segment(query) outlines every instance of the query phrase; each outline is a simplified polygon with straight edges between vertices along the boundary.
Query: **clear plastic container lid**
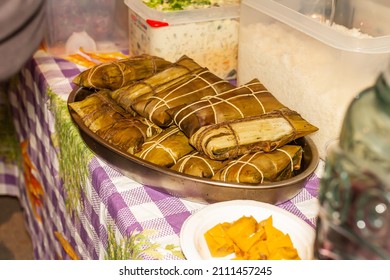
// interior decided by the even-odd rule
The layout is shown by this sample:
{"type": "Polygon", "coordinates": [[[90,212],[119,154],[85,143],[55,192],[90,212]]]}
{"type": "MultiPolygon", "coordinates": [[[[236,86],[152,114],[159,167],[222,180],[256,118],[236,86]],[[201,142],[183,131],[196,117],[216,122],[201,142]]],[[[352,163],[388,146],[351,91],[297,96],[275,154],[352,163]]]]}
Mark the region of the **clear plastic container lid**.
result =
{"type": "MultiPolygon", "coordinates": [[[[385,34],[381,36],[370,36],[370,34],[363,36],[359,36],[356,34],[343,32],[342,28],[336,28],[313,18],[303,13],[305,6],[309,2],[305,0],[264,0],[260,1],[256,0],[242,0],[242,4],[257,10],[290,26],[332,47],[343,50],[364,53],[390,53],[390,34],[385,34]]],[[[342,17],[348,8],[355,9],[353,12],[356,13],[356,7],[352,6],[343,5],[340,10],[336,9],[335,13],[337,18],[339,12],[342,17]]],[[[379,1],[375,7],[381,7],[390,11],[390,2],[379,1]]],[[[390,15],[386,20],[379,22],[384,26],[390,26],[390,15]]],[[[338,1],[345,5],[345,1],[338,1]]],[[[355,31],[353,28],[349,31],[355,31]]]]}
{"type": "Polygon", "coordinates": [[[125,0],[125,4],[132,10],[145,20],[147,20],[149,24],[153,26],[153,22],[155,23],[155,27],[160,27],[158,23],[164,23],[160,26],[176,25],[181,24],[186,24],[196,22],[200,22],[235,18],[239,17],[239,5],[233,5],[222,7],[212,7],[205,9],[201,9],[185,10],[164,12],[153,9],[149,7],[140,0],[125,0]]]}

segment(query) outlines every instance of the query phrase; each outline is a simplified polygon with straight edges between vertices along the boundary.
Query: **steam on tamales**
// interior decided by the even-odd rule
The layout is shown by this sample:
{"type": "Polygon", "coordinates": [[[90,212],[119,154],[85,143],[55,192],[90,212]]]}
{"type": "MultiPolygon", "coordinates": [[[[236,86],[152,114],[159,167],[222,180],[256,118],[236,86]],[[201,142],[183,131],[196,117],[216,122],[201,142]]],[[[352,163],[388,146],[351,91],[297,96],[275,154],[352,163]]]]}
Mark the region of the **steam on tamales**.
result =
{"type": "Polygon", "coordinates": [[[205,178],[210,178],[215,175],[216,172],[226,165],[230,161],[225,161],[213,160],[204,155],[203,155],[196,151],[194,151],[189,154],[179,159],[175,165],[171,167],[171,169],[182,173],[194,176],[205,178]]]}
{"type": "Polygon", "coordinates": [[[189,104],[178,106],[167,111],[172,117],[176,125],[190,138],[200,127],[241,118],[254,116],[285,107],[269,92],[259,80],[255,79],[250,82],[239,87],[231,89],[216,95],[211,95],[189,104]]]}
{"type": "Polygon", "coordinates": [[[132,109],[132,105],[137,101],[141,100],[141,98],[151,95],[155,95],[164,90],[187,79],[191,73],[202,70],[202,67],[187,56],[183,56],[176,62],[162,71],[150,77],[138,82],[120,88],[111,92],[111,97],[121,106],[127,111],[135,115],[137,113],[132,109]]]}
{"type": "Polygon", "coordinates": [[[302,147],[297,145],[284,145],[284,146],[268,153],[262,152],[257,152],[244,155],[231,161],[224,167],[218,171],[212,178],[214,180],[229,182],[253,184],[259,184],[269,182],[275,182],[288,179],[294,175],[294,171],[301,169],[302,151],[302,147]]]}
{"type": "Polygon", "coordinates": [[[153,95],[152,94],[133,104],[132,108],[138,113],[158,125],[163,127],[167,127],[173,124],[172,118],[166,111],[166,110],[180,105],[187,104],[197,101],[204,97],[218,95],[222,93],[235,88],[230,82],[222,79],[212,73],[205,67],[202,72],[190,74],[187,79],[153,95]]]}
{"type": "Polygon", "coordinates": [[[232,159],[247,153],[262,151],[269,152],[274,150],[296,139],[307,135],[318,130],[318,128],[314,126],[301,117],[298,113],[287,108],[283,108],[271,112],[253,117],[244,118],[217,124],[201,127],[189,140],[192,145],[199,151],[212,159],[221,160],[232,159]]]}
{"type": "Polygon", "coordinates": [[[173,166],[180,158],[188,154],[195,149],[189,144],[188,139],[183,132],[179,130],[175,125],[164,130],[159,134],[149,139],[142,145],[142,150],[134,155],[152,163],[156,164],[160,166],[169,167],[173,166]]]}
{"type": "Polygon", "coordinates": [[[102,63],[92,67],[82,72],[73,79],[73,83],[83,87],[101,89],[109,89],[114,90],[133,83],[136,81],[149,77],[157,73],[171,65],[171,62],[165,60],[159,57],[147,55],[140,55],[127,58],[112,62],[102,63]]]}

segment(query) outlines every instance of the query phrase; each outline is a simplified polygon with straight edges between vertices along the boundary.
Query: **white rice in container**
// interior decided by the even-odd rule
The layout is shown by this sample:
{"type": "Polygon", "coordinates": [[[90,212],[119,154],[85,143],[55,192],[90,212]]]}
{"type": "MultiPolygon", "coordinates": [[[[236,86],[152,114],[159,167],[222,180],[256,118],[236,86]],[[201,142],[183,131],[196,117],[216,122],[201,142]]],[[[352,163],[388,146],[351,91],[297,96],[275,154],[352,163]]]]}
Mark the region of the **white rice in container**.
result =
{"type": "MultiPolygon", "coordinates": [[[[379,71],[378,66],[384,64],[377,59],[383,60],[383,56],[379,55],[347,52],[335,49],[290,27],[278,23],[264,24],[260,22],[240,28],[238,63],[238,85],[243,84],[256,77],[260,80],[277,99],[291,109],[297,111],[307,120],[320,129],[310,136],[316,144],[322,159],[326,158],[326,146],[331,142],[338,139],[346,110],[352,100],[360,91],[374,83],[379,71]]],[[[354,36],[368,36],[355,29],[348,29],[343,26],[334,25],[335,30],[354,36]]]]}

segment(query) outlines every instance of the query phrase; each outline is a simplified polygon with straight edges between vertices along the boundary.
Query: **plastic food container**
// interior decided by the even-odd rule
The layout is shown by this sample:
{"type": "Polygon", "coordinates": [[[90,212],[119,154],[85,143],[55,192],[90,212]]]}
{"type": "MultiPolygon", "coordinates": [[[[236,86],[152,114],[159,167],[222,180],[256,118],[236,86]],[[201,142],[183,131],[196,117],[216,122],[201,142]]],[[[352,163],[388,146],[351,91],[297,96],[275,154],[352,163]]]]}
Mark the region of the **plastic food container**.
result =
{"type": "Polygon", "coordinates": [[[174,11],[159,11],[149,7],[140,0],[125,0],[129,14],[129,51],[130,55],[139,55],[145,53],[158,56],[173,62],[180,58],[183,55],[187,55],[204,67],[208,67],[213,73],[224,79],[236,79],[237,65],[238,39],[239,25],[239,5],[235,5],[188,10],[174,11]]]}
{"type": "Polygon", "coordinates": [[[373,85],[380,72],[384,70],[390,58],[390,2],[386,0],[351,0],[337,1],[335,12],[334,23],[331,27],[325,17],[331,12],[323,7],[315,6],[320,1],[306,0],[243,0],[241,6],[237,84],[243,84],[256,77],[285,105],[301,114],[306,120],[319,127],[319,131],[311,136],[317,146],[321,158],[325,158],[327,145],[338,138],[345,112],[353,98],[363,89],[373,85]]]}
{"type": "Polygon", "coordinates": [[[87,51],[110,51],[127,50],[128,47],[127,10],[126,6],[122,0],[102,0],[98,1],[90,0],[77,1],[71,0],[65,0],[61,1],[47,1],[47,30],[44,40],[44,46],[47,51],[56,55],[65,55],[75,53],[81,48],[87,51]]]}

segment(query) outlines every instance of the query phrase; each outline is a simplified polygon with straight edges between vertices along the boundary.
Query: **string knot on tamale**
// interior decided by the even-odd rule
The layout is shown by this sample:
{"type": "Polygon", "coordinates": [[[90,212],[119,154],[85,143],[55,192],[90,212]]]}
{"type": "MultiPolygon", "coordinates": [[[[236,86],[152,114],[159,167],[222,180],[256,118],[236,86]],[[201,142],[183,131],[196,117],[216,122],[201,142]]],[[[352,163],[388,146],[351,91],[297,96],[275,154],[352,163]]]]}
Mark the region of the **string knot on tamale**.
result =
{"type": "Polygon", "coordinates": [[[241,118],[249,117],[258,115],[282,108],[286,107],[275,98],[257,78],[241,86],[230,89],[215,95],[206,96],[200,100],[187,104],[180,105],[168,110],[167,113],[170,114],[176,125],[189,137],[190,137],[201,127],[241,118]]]}
{"type": "Polygon", "coordinates": [[[148,139],[162,132],[161,128],[149,122],[145,119],[141,117],[132,117],[130,118],[126,118],[119,120],[111,125],[111,126],[97,133],[100,137],[117,147],[121,150],[129,154],[133,154],[141,150],[142,144],[148,139]]]}
{"type": "Polygon", "coordinates": [[[261,151],[270,152],[294,140],[307,135],[318,130],[318,128],[303,119],[300,114],[287,108],[282,109],[252,117],[243,118],[212,125],[202,127],[189,139],[190,143],[200,152],[206,155],[212,159],[220,160],[233,159],[244,154],[261,151]]]}
{"type": "Polygon", "coordinates": [[[133,104],[156,94],[177,84],[180,84],[187,80],[192,73],[203,70],[203,68],[192,59],[186,56],[183,56],[176,62],[165,69],[148,78],[136,82],[112,91],[111,96],[115,101],[127,111],[134,115],[138,114],[132,108],[133,104]]]}
{"type": "Polygon", "coordinates": [[[210,178],[215,175],[216,172],[226,165],[230,161],[225,161],[213,160],[197,151],[194,151],[189,154],[182,157],[177,161],[175,165],[170,168],[181,173],[182,173],[198,177],[205,178],[210,178]]]}
{"type": "Polygon", "coordinates": [[[189,144],[188,139],[183,132],[179,130],[176,126],[172,126],[162,131],[160,134],[159,134],[148,139],[142,146],[141,150],[134,155],[136,156],[150,162],[160,166],[166,167],[170,167],[174,165],[179,159],[188,154],[192,152],[195,149],[189,144]]]}
{"type": "Polygon", "coordinates": [[[256,184],[260,184],[268,182],[275,182],[285,180],[290,178],[294,175],[294,171],[301,169],[301,163],[303,150],[301,146],[295,145],[286,145],[281,148],[279,148],[274,151],[268,153],[262,152],[258,152],[246,154],[234,160],[230,161],[227,165],[216,172],[216,173],[211,179],[219,181],[241,183],[256,184]]]}
{"type": "Polygon", "coordinates": [[[199,100],[204,97],[218,95],[229,90],[237,88],[228,81],[224,80],[212,73],[207,68],[203,68],[203,70],[199,72],[194,72],[181,82],[174,85],[153,95],[146,96],[141,98],[143,100],[136,101],[132,106],[133,110],[161,127],[167,127],[173,124],[173,120],[166,110],[185,104],[189,104],[199,100]]]}

